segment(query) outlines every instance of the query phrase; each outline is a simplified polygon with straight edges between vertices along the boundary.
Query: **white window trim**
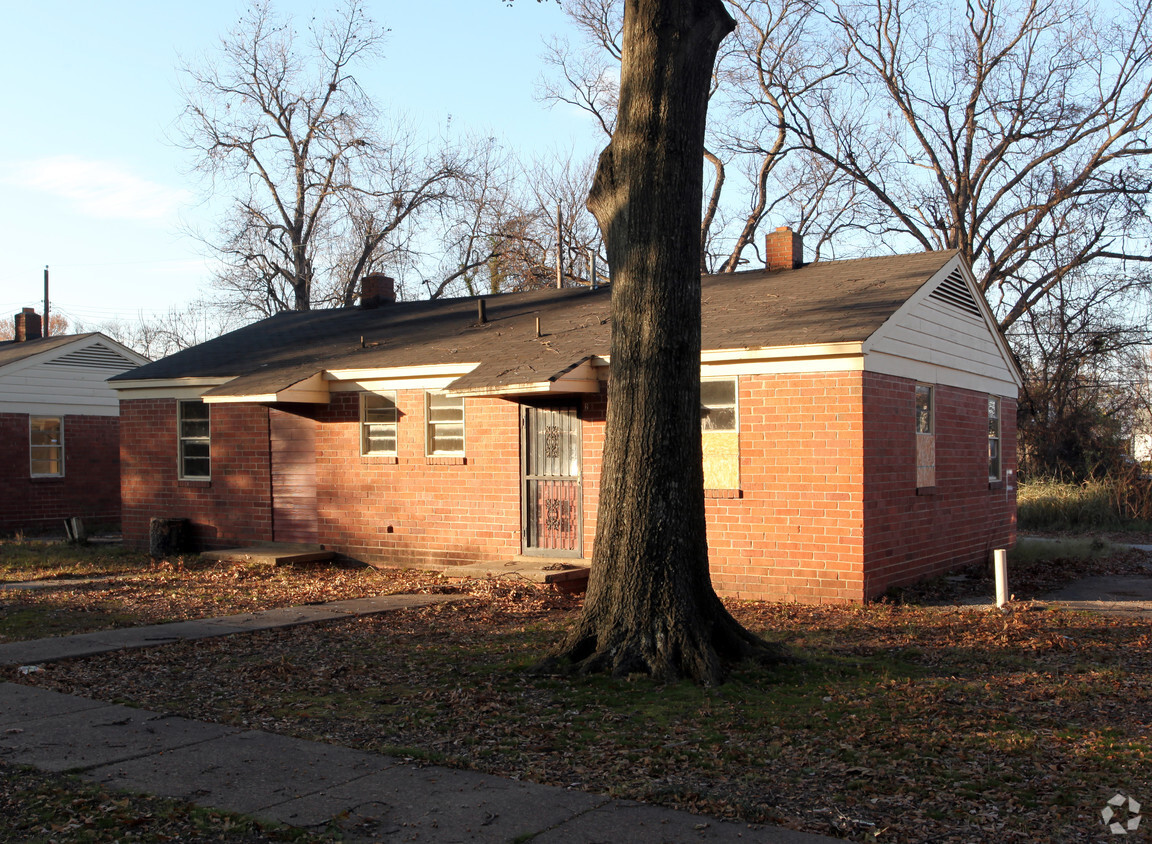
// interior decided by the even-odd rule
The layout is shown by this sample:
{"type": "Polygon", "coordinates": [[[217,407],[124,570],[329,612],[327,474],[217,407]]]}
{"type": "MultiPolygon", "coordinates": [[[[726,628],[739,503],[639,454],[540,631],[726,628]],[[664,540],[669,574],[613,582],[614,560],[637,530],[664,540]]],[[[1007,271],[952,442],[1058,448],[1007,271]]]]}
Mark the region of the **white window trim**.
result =
{"type": "Polygon", "coordinates": [[[212,477],[212,448],[211,444],[212,438],[212,420],[211,405],[205,404],[208,409],[209,434],[206,438],[194,437],[187,438],[182,435],[182,409],[185,405],[202,404],[197,400],[178,400],[177,405],[176,431],[177,437],[177,471],[179,480],[200,481],[210,481],[212,477]],[[208,460],[209,470],[207,475],[186,475],[184,471],[184,445],[186,441],[207,441],[209,448],[209,455],[208,460]]]}
{"type": "Polygon", "coordinates": [[[63,416],[35,415],[29,415],[28,440],[29,471],[32,478],[60,478],[65,477],[66,466],[65,459],[65,425],[63,416]],[[59,459],[60,471],[56,473],[37,473],[32,470],[34,445],[32,441],[32,431],[33,421],[42,419],[53,419],[59,421],[60,440],[58,446],[51,446],[59,449],[59,459]]]}
{"type": "Polygon", "coordinates": [[[360,455],[369,458],[394,458],[398,456],[399,434],[399,411],[397,403],[397,391],[374,390],[361,393],[359,401],[360,421],[360,455]],[[367,446],[367,423],[365,419],[366,403],[367,396],[378,395],[391,399],[396,415],[392,423],[394,427],[394,439],[395,445],[391,451],[368,451],[367,446]]]}
{"type": "Polygon", "coordinates": [[[463,397],[459,397],[461,409],[461,434],[462,446],[459,451],[444,451],[432,452],[431,447],[432,440],[431,433],[432,423],[430,419],[430,411],[431,397],[435,395],[446,395],[441,391],[425,391],[424,410],[425,456],[430,458],[441,457],[462,457],[466,455],[467,445],[466,403],[463,397]]]}
{"type": "MultiPolygon", "coordinates": [[[[702,434],[719,433],[740,433],[740,411],[739,388],[739,380],[738,376],[710,376],[701,378],[701,383],[708,382],[731,382],[733,385],[733,393],[734,401],[733,406],[735,419],[733,428],[729,430],[705,430],[703,427],[703,419],[701,423],[702,434]]],[[[701,398],[701,407],[704,407],[703,401],[701,398]]]]}
{"type": "Polygon", "coordinates": [[[990,456],[989,459],[989,469],[988,478],[990,482],[997,482],[1002,480],[1004,470],[1003,461],[1003,438],[1002,431],[1003,409],[1003,402],[1000,396],[989,394],[988,397],[989,401],[995,401],[997,410],[996,423],[996,434],[994,438],[991,434],[990,426],[988,433],[988,439],[990,443],[994,440],[997,444],[997,461],[998,471],[996,475],[991,474],[990,456]]]}

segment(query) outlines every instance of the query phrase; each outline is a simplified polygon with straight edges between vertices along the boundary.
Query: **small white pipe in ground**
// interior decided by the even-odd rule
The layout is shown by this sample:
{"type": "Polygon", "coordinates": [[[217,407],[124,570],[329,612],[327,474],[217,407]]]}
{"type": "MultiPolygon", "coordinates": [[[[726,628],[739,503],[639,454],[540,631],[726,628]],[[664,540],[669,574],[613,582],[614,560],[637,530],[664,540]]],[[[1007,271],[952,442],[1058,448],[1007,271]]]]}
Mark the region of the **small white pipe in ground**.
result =
{"type": "Polygon", "coordinates": [[[1007,553],[1005,549],[995,549],[993,552],[996,592],[996,607],[1002,607],[1007,603],[1008,599],[1007,566],[1007,553]]]}

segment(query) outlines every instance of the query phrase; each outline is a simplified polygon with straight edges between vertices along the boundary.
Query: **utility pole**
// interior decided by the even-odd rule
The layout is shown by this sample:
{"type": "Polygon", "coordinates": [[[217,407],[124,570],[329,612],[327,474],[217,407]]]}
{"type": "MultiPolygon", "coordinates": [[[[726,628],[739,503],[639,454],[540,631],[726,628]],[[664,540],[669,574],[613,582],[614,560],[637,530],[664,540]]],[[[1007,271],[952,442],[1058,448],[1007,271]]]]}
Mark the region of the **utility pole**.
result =
{"type": "Polygon", "coordinates": [[[49,289],[49,267],[45,264],[44,273],[44,306],[43,308],[44,314],[42,330],[42,336],[46,338],[50,336],[49,289]]]}

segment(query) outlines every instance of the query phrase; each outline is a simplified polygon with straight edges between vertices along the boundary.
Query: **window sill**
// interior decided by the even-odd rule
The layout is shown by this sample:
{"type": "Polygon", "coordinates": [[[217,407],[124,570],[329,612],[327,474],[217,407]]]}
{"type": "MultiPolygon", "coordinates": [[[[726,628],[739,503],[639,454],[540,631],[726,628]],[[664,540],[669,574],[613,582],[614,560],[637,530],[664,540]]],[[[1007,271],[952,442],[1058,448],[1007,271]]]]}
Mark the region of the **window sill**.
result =
{"type": "Polygon", "coordinates": [[[742,490],[738,489],[704,489],[704,497],[707,499],[738,499],[742,498],[742,490]]]}
{"type": "Polygon", "coordinates": [[[932,496],[936,494],[937,488],[936,486],[928,486],[924,487],[918,487],[915,493],[919,496],[932,496]]]}
{"type": "Polygon", "coordinates": [[[45,483],[60,482],[65,479],[65,475],[30,475],[30,480],[34,483],[45,483]]]}
{"type": "Polygon", "coordinates": [[[364,461],[367,462],[389,465],[395,465],[399,463],[398,456],[394,455],[362,454],[361,456],[364,461]]]}
{"type": "Polygon", "coordinates": [[[426,456],[427,465],[466,465],[466,457],[462,455],[452,456],[432,456],[426,456]]]}
{"type": "Polygon", "coordinates": [[[204,488],[211,487],[212,482],[210,478],[201,479],[187,478],[178,478],[178,486],[196,488],[204,488]]]}

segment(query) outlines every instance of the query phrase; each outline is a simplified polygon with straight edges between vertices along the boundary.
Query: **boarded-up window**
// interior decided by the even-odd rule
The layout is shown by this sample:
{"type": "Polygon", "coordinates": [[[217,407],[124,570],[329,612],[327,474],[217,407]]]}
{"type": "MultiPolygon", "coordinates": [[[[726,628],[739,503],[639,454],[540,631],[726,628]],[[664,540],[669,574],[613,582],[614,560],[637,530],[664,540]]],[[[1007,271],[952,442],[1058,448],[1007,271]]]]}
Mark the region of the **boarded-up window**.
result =
{"type": "Polygon", "coordinates": [[[200,401],[179,401],[178,408],[179,470],[181,479],[205,480],[211,477],[210,415],[210,406],[200,401]]]}
{"type": "Polygon", "coordinates": [[[463,455],[465,451],[464,397],[428,392],[426,396],[426,454],[430,456],[447,455],[463,455]]]}
{"type": "Polygon", "coordinates": [[[64,443],[63,420],[59,417],[30,417],[30,474],[34,477],[58,477],[64,475],[64,443]]]}
{"type": "Polygon", "coordinates": [[[397,424],[398,416],[395,391],[385,393],[366,393],[361,395],[361,455],[393,456],[397,455],[397,424]]]}
{"type": "Polygon", "coordinates": [[[727,379],[705,380],[701,382],[701,413],[704,479],[705,489],[739,489],[739,449],[737,383],[735,377],[727,379]]]}
{"type": "Polygon", "coordinates": [[[989,449],[989,480],[999,480],[1001,476],[1001,405],[999,397],[988,396],[988,427],[989,449]]]}
{"type": "Polygon", "coordinates": [[[916,385],[915,425],[916,437],[916,488],[935,487],[935,423],[934,404],[935,392],[933,387],[928,385],[916,385]]]}

